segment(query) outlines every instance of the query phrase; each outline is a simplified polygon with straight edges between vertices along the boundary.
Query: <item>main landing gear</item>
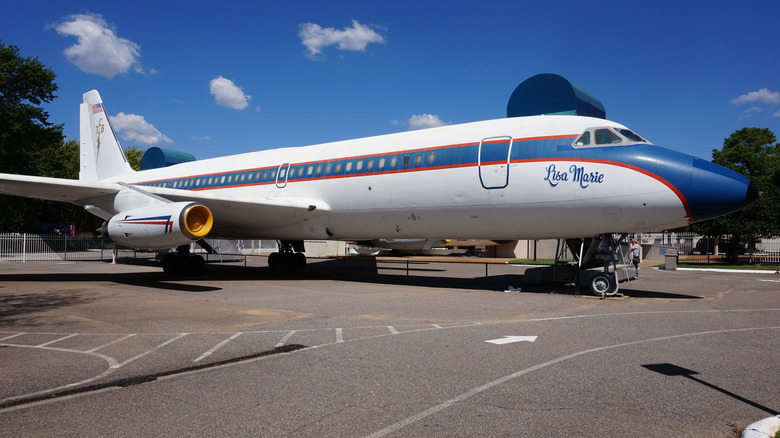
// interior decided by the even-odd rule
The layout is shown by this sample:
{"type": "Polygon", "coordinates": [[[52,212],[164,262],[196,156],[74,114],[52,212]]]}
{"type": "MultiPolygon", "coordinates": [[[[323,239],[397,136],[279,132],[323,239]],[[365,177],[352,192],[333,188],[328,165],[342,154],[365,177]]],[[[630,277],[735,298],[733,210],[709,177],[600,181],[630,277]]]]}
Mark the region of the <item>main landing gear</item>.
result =
{"type": "Polygon", "coordinates": [[[568,247],[575,256],[577,267],[577,279],[575,283],[576,293],[579,294],[579,288],[582,283],[587,284],[591,293],[603,298],[617,294],[619,288],[617,276],[617,253],[620,243],[627,235],[621,235],[619,239],[615,239],[612,234],[605,233],[589,239],[579,239],[579,248],[577,248],[577,240],[566,240],[568,247]]]}
{"type": "Polygon", "coordinates": [[[177,247],[176,252],[170,252],[165,254],[162,258],[163,271],[168,275],[181,276],[202,276],[205,272],[206,264],[204,258],[199,255],[195,255],[191,254],[189,245],[184,245],[177,247]]]}
{"type": "Polygon", "coordinates": [[[577,296],[580,295],[580,286],[586,286],[592,294],[602,297],[617,295],[619,289],[617,275],[618,271],[616,253],[620,243],[626,235],[622,235],[619,239],[615,239],[612,234],[602,234],[591,238],[581,239],[566,239],[565,242],[559,241],[556,253],[556,261],[554,266],[528,269],[524,275],[524,284],[540,284],[549,282],[574,283],[577,296]],[[565,263],[559,261],[566,252],[567,248],[570,253],[574,255],[574,262],[565,263]]]}
{"type": "Polygon", "coordinates": [[[269,267],[274,271],[293,271],[302,270],[306,265],[306,258],[303,253],[305,249],[303,241],[294,241],[282,240],[278,242],[279,252],[270,253],[268,260],[269,267]]]}

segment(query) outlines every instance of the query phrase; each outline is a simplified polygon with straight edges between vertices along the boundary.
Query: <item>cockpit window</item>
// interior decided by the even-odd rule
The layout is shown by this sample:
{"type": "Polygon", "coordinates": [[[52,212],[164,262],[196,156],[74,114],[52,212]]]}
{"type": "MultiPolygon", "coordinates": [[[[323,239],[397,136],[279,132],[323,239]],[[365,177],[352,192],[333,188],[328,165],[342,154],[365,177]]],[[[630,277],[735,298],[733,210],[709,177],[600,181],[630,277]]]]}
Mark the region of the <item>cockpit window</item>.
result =
{"type": "Polygon", "coordinates": [[[621,138],[612,131],[608,129],[597,129],[595,133],[596,144],[600,145],[609,144],[615,144],[621,142],[621,138]]]}
{"type": "Polygon", "coordinates": [[[590,128],[582,133],[571,145],[575,147],[598,147],[611,146],[628,145],[640,143],[644,143],[649,144],[649,142],[634,132],[626,128],[602,127],[604,128],[590,128]]]}
{"type": "Polygon", "coordinates": [[[617,131],[625,137],[631,141],[636,142],[647,142],[647,140],[646,140],[640,136],[629,129],[623,128],[617,128],[617,131]]]}
{"type": "Polygon", "coordinates": [[[590,131],[586,131],[574,142],[574,146],[586,146],[590,145],[590,131]]]}

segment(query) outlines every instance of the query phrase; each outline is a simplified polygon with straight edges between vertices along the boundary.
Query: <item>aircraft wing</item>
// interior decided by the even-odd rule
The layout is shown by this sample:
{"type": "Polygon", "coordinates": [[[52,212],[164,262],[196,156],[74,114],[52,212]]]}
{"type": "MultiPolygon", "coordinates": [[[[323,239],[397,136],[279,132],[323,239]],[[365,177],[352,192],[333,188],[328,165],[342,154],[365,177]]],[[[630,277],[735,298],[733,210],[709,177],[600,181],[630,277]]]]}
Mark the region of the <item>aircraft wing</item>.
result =
{"type": "Polygon", "coordinates": [[[120,185],[112,183],[86,182],[76,180],[23,175],[9,174],[0,174],[0,194],[6,194],[38,199],[68,202],[81,205],[88,204],[90,199],[118,193],[121,189],[120,185]]]}
{"type": "Polygon", "coordinates": [[[211,235],[229,237],[251,237],[262,233],[262,231],[286,226],[325,215],[330,212],[330,208],[323,200],[297,197],[237,197],[219,193],[148,187],[142,188],[119,183],[100,182],[8,174],[0,174],[0,193],[39,199],[68,202],[83,206],[93,204],[100,206],[124,190],[134,190],[157,200],[152,202],[176,202],[185,201],[201,203],[210,209],[214,217],[214,230],[211,235]]]}

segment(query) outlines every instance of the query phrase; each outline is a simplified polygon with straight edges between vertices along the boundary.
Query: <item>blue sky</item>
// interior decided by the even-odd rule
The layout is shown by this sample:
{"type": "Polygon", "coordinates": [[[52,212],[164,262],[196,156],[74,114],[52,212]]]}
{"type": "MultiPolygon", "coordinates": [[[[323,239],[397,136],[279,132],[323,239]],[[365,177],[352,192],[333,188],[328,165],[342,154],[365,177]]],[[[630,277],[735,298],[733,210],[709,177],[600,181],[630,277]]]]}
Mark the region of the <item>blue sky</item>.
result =
{"type": "Polygon", "coordinates": [[[270,148],[312,144],[396,132],[439,124],[453,124],[506,117],[506,104],[516,85],[538,73],[557,73],[602,100],[609,119],[622,123],[657,144],[708,159],[731,133],[744,127],[769,128],[780,136],[780,2],[747,0],[739,2],[670,1],[642,2],[609,1],[545,2],[515,1],[284,1],[184,2],[146,1],[81,3],[30,0],[5,4],[0,19],[0,40],[19,47],[23,56],[34,56],[57,73],[58,99],[46,106],[52,122],[64,124],[67,138],[78,139],[78,105],[85,90],[98,89],[123,145],[156,146],[191,152],[199,159],[270,148]]]}

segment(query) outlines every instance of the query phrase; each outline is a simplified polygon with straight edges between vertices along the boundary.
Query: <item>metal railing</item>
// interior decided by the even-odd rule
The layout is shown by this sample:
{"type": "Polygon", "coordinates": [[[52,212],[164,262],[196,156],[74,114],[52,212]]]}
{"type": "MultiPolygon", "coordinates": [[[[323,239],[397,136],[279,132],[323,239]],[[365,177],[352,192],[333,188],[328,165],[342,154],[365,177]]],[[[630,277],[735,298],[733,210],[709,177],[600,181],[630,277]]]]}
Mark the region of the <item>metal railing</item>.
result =
{"type": "MultiPolygon", "coordinates": [[[[101,238],[59,235],[43,235],[20,233],[1,233],[0,238],[0,263],[8,262],[59,261],[72,260],[111,260],[115,246],[105,243],[101,238]]],[[[129,249],[121,249],[122,252],[135,252],[129,249]]]]}
{"type": "Polygon", "coordinates": [[[643,235],[642,243],[651,243],[656,246],[670,247],[677,248],[679,261],[683,263],[708,264],[730,264],[763,265],[776,266],[780,265],[780,238],[759,238],[752,242],[733,243],[729,238],[704,236],[694,233],[682,233],[664,232],[643,235]]]}

